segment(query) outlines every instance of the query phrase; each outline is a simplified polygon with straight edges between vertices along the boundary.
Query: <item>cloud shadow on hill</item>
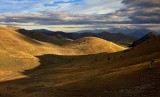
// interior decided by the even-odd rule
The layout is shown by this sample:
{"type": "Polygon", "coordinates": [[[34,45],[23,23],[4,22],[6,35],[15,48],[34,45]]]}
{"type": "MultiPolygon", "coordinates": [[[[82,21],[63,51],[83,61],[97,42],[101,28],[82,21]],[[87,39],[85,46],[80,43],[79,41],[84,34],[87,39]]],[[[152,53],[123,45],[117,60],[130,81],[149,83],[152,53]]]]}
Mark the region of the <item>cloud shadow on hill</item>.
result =
{"type": "MultiPolygon", "coordinates": [[[[66,76],[62,73],[66,74],[69,72],[74,75],[74,70],[68,71],[66,69],[70,70],[70,69],[72,65],[70,65],[70,68],[66,68],[65,66],[71,64],[75,61],[82,59],[83,61],[84,56],[62,56],[56,55],[46,54],[48,55],[37,56],[38,59],[39,57],[39,66],[30,70],[23,71],[23,75],[29,76],[27,78],[23,78],[9,81],[3,82],[0,83],[0,97],[17,97],[18,94],[19,96],[26,95],[34,95],[40,97],[78,97],[76,96],[85,97],[91,97],[95,96],[95,97],[99,96],[104,97],[108,96],[113,97],[119,97],[114,95],[117,94],[123,95],[128,94],[124,92],[119,92],[119,88],[123,88],[125,92],[127,88],[125,84],[121,84],[122,83],[124,83],[124,79],[133,78],[130,74],[126,75],[122,75],[121,77],[115,78],[114,77],[115,80],[111,83],[114,84],[120,83],[120,84],[120,85],[115,87],[113,92],[109,87],[113,87],[110,85],[108,85],[108,88],[106,87],[107,83],[103,83],[105,85],[100,88],[96,88],[93,86],[95,88],[91,89],[87,89],[86,87],[82,88],[80,88],[77,86],[70,86],[66,84],[58,85],[56,84],[63,83],[63,80],[58,80],[61,75],[66,76]],[[60,74],[60,76],[56,77],[57,74],[60,74]],[[56,68],[60,66],[60,69],[56,68]],[[104,89],[106,89],[106,92],[104,92],[104,89]]],[[[159,84],[160,81],[157,81],[158,76],[158,69],[154,69],[154,71],[152,70],[150,71],[146,70],[142,72],[135,73],[135,74],[138,80],[139,79],[141,79],[142,75],[142,74],[146,74],[145,76],[143,75],[147,81],[144,80],[142,81],[140,80],[141,83],[140,83],[136,81],[132,81],[135,83],[139,83],[140,85],[144,81],[145,83],[152,82],[153,80],[153,84],[155,81],[155,85],[152,85],[151,89],[157,89],[160,87],[155,87],[156,84],[159,84]],[[152,81],[147,80],[153,77],[152,81]],[[156,74],[155,76],[152,76],[151,73],[156,74]]],[[[78,67],[82,70],[84,68],[78,67]]],[[[153,94],[153,91],[150,93],[153,94]]],[[[85,56],[86,58],[88,55],[85,56]]],[[[134,90],[133,93],[135,92],[134,90]]]]}

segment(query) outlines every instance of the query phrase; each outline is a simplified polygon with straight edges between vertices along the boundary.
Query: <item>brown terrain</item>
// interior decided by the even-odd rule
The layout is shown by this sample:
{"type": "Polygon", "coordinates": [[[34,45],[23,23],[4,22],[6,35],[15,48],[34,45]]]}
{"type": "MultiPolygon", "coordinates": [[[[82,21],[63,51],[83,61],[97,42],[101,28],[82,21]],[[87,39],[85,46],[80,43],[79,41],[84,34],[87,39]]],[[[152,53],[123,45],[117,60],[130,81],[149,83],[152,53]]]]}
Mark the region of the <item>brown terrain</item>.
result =
{"type": "Polygon", "coordinates": [[[44,42],[33,39],[20,34],[15,30],[19,28],[9,27],[0,27],[0,33],[2,33],[0,37],[0,97],[160,97],[160,44],[160,37],[158,36],[152,38],[146,41],[135,47],[129,48],[123,47],[108,41],[99,38],[93,37],[85,37],[74,41],[66,39],[66,42],[62,41],[60,45],[52,43],[44,42]],[[151,60],[154,60],[153,64],[151,66],[151,60]]]}

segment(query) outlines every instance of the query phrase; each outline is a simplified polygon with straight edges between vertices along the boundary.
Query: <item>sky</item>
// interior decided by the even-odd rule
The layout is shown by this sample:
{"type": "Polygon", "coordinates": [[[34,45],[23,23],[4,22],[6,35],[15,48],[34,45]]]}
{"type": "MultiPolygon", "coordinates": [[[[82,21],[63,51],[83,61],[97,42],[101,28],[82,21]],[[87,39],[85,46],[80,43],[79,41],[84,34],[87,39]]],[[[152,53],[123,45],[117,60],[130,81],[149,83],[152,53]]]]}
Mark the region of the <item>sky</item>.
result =
{"type": "Polygon", "coordinates": [[[147,29],[158,31],[160,31],[160,4],[159,0],[0,0],[0,25],[5,26],[15,26],[22,27],[28,29],[47,29],[55,31],[62,31],[71,32],[83,30],[87,30],[102,29],[106,30],[112,28],[122,28],[120,27],[128,28],[132,28],[141,27],[147,29]]]}

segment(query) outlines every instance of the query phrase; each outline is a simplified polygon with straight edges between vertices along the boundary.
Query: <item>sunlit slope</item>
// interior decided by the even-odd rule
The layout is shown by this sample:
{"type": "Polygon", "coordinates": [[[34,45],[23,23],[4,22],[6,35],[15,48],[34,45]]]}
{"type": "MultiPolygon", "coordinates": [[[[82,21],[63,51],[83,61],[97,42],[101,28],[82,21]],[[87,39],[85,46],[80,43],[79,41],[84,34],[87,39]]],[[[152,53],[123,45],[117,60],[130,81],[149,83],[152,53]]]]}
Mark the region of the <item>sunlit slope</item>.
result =
{"type": "MultiPolygon", "coordinates": [[[[160,95],[159,91],[160,87],[159,88],[160,82],[159,84],[160,79],[159,74],[160,74],[159,70],[160,68],[159,63],[160,65],[160,44],[160,37],[156,37],[151,39],[140,45],[134,48],[121,52],[109,54],[100,54],[89,56],[83,56],[76,59],[73,58],[71,62],[66,65],[59,66],[54,70],[63,70],[54,77],[52,78],[58,80],[59,83],[53,85],[59,85],[58,89],[62,89],[63,93],[58,95],[60,97],[75,97],[78,95],[81,97],[136,97],[140,97],[145,95],[149,95],[145,97],[159,97],[160,95]],[[153,65],[151,70],[148,68],[150,68],[151,60],[154,59],[155,61],[154,65],[153,65]]],[[[50,79],[52,74],[48,74],[49,79],[50,79]]],[[[41,57],[39,58],[44,60],[45,57],[41,57]]],[[[50,71],[45,71],[48,72],[50,71]]]]}
{"type": "Polygon", "coordinates": [[[32,54],[41,54],[50,53],[59,54],[58,50],[57,50],[59,47],[55,45],[52,45],[46,44],[42,42],[35,40],[20,34],[14,30],[13,29],[13,28],[4,27],[0,27],[0,34],[1,32],[0,41],[0,49],[3,49],[13,53],[17,51],[21,51],[26,52],[32,54]],[[52,47],[54,46],[54,48],[52,47]]]}
{"type": "MultiPolygon", "coordinates": [[[[115,44],[102,40],[98,38],[88,38],[90,37],[80,39],[75,41],[72,41],[68,40],[68,43],[65,45],[57,45],[56,43],[59,42],[62,37],[57,37],[53,39],[55,43],[54,45],[54,43],[50,43],[39,41],[23,35],[17,32],[16,30],[20,28],[14,27],[0,27],[0,71],[2,72],[7,71],[13,72],[11,73],[7,72],[0,75],[5,77],[1,77],[0,81],[1,79],[5,80],[6,75],[7,77],[7,79],[13,79],[12,76],[20,76],[16,74],[25,70],[31,69],[39,65],[39,60],[34,56],[41,56],[46,54],[65,55],[70,55],[68,56],[75,55],[81,55],[94,54],[104,52],[110,53],[115,51],[113,47],[113,50],[111,50],[110,45],[115,45],[115,44]],[[84,42],[85,40],[86,42],[86,43],[84,42]]],[[[41,38],[49,38],[47,37],[41,36],[41,34],[38,34],[37,37],[39,36],[41,38]]],[[[119,47],[119,48],[115,50],[123,50],[123,48],[119,47]]],[[[62,41],[66,41],[66,39],[62,39],[62,41]]],[[[119,46],[117,45],[116,45],[117,47],[119,46]]]]}
{"type": "Polygon", "coordinates": [[[35,67],[38,66],[39,63],[37,57],[36,59],[35,55],[52,54],[60,54],[58,50],[61,49],[61,48],[53,44],[52,45],[50,44],[45,43],[32,39],[20,34],[14,30],[18,29],[19,28],[9,27],[0,27],[0,64],[0,80],[6,80],[13,79],[21,77],[21,76],[19,73],[24,71],[35,67]]]}
{"type": "Polygon", "coordinates": [[[85,37],[80,39],[74,40],[68,39],[59,35],[51,36],[45,34],[41,32],[42,33],[38,32],[30,32],[26,30],[21,30],[20,32],[29,37],[40,41],[43,42],[45,42],[60,46],[62,49],[63,47],[63,51],[59,51],[63,54],[61,55],[81,55],[94,54],[103,52],[107,52],[108,53],[120,51],[125,49],[125,48],[116,44],[99,38],[95,37],[85,37]],[[68,53],[65,53],[66,52],[68,53]]]}
{"type": "Polygon", "coordinates": [[[97,38],[93,37],[88,37],[84,38],[74,41],[69,40],[65,39],[62,39],[62,37],[53,37],[49,39],[46,35],[38,33],[34,33],[37,35],[32,35],[38,39],[33,39],[23,35],[15,31],[17,30],[14,30],[19,28],[9,27],[0,27],[0,33],[2,33],[2,35],[0,37],[0,44],[1,49],[2,49],[13,52],[18,51],[22,51],[27,52],[27,53],[36,55],[49,54],[68,55],[79,55],[94,54],[104,52],[111,53],[109,52],[114,52],[126,49],[113,43],[97,38]],[[52,44],[50,43],[43,42],[37,40],[47,40],[47,38],[49,42],[52,38],[52,44]],[[63,44],[64,42],[65,46],[63,44]],[[60,44],[62,45],[57,45],[60,44]]]}
{"type": "Polygon", "coordinates": [[[160,46],[158,45],[160,42],[160,36],[155,38],[151,39],[144,43],[138,46],[125,51],[118,52],[112,53],[104,53],[91,55],[75,56],[65,56],[46,54],[48,55],[37,56],[40,65],[30,70],[26,71],[20,74],[27,77],[11,81],[0,83],[0,90],[2,95],[12,96],[35,97],[143,97],[146,95],[148,95],[144,97],[159,97],[160,95],[159,91],[160,89],[159,85],[160,79],[159,73],[160,65],[159,67],[160,59],[160,46]],[[155,58],[155,62],[151,69],[149,69],[150,65],[150,61],[155,58]],[[14,86],[17,89],[13,89],[14,86]]]}
{"type": "Polygon", "coordinates": [[[121,51],[125,49],[126,49],[126,48],[111,42],[95,37],[83,37],[85,38],[81,38],[77,40],[67,43],[67,44],[63,47],[72,49],[79,52],[76,52],[80,54],[82,53],[87,54],[93,54],[105,52],[109,53],[121,51]]]}

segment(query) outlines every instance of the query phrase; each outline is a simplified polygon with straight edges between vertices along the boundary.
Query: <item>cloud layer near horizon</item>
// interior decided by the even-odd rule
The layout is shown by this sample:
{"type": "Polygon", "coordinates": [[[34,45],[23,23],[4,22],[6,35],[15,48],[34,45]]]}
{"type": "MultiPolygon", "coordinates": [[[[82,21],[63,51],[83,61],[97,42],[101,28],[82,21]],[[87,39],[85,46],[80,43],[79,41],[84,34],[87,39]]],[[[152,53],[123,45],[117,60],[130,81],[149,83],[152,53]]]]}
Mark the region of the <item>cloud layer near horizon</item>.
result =
{"type": "Polygon", "coordinates": [[[80,25],[89,25],[110,24],[160,24],[160,2],[157,0],[99,0],[101,1],[95,0],[83,0],[11,0],[10,4],[8,1],[0,0],[2,5],[0,9],[0,25],[14,25],[18,26],[21,25],[25,26],[40,25],[75,25],[73,24],[80,25]],[[14,7],[21,4],[24,6],[14,7]],[[11,6],[13,7],[9,7],[5,6],[6,4],[11,6]]]}

